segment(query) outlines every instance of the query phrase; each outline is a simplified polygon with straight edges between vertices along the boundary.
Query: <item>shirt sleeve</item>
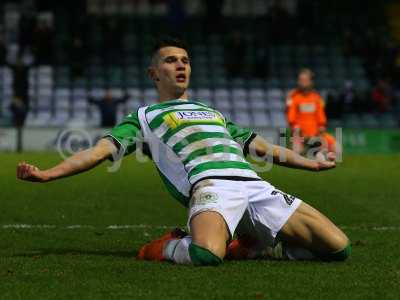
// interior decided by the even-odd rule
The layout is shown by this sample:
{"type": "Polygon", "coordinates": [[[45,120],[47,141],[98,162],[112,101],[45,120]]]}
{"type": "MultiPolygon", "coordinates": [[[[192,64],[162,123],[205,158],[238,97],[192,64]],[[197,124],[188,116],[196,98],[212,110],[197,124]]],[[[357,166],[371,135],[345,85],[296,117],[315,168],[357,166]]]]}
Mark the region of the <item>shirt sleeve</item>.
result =
{"type": "Polygon", "coordinates": [[[320,97],[318,100],[317,107],[317,114],[318,126],[323,127],[325,127],[327,122],[327,120],[325,112],[325,104],[324,100],[320,97]]]}
{"type": "Polygon", "coordinates": [[[104,135],[104,138],[110,138],[120,151],[121,146],[122,147],[124,156],[134,152],[136,149],[139,143],[143,143],[143,136],[142,136],[140,124],[137,110],[135,113],[132,113],[125,117],[120,124],[117,125],[109,132],[104,135]]]}
{"type": "Polygon", "coordinates": [[[291,98],[290,106],[289,104],[287,107],[287,119],[290,126],[292,128],[296,127],[298,125],[297,122],[297,112],[298,106],[296,101],[294,100],[296,99],[291,98]]]}
{"type": "Polygon", "coordinates": [[[249,146],[252,140],[257,136],[252,130],[246,128],[242,128],[233,122],[228,120],[226,122],[226,127],[229,133],[235,141],[241,145],[243,149],[244,155],[247,155],[249,152],[249,146]]]}

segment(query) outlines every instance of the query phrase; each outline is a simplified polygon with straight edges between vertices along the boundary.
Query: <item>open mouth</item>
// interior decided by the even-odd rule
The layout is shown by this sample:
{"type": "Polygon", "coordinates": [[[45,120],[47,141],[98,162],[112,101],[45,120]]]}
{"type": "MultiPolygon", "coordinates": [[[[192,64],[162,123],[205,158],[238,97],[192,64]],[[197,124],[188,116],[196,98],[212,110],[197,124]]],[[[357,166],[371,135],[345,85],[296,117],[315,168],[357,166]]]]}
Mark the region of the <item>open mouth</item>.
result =
{"type": "Polygon", "coordinates": [[[178,74],[176,77],[177,82],[180,82],[181,83],[186,81],[186,75],[184,74],[178,74]]]}

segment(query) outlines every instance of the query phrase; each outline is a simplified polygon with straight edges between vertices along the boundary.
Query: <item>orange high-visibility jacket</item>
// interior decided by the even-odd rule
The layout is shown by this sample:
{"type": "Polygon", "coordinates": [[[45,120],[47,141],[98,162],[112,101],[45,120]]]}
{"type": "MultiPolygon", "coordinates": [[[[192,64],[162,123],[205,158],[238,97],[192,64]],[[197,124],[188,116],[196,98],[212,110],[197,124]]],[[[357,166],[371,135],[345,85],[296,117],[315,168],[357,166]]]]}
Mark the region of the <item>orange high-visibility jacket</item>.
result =
{"type": "Polygon", "coordinates": [[[324,145],[329,152],[336,152],[336,141],[334,137],[330,134],[328,133],[324,133],[322,136],[323,140],[324,138],[325,145],[324,145]]]}
{"type": "Polygon", "coordinates": [[[291,128],[300,128],[302,137],[310,137],[318,135],[320,127],[325,127],[327,122],[324,107],[324,102],[319,93],[314,90],[305,93],[297,89],[293,89],[288,95],[286,103],[287,105],[287,118],[291,128]]]}

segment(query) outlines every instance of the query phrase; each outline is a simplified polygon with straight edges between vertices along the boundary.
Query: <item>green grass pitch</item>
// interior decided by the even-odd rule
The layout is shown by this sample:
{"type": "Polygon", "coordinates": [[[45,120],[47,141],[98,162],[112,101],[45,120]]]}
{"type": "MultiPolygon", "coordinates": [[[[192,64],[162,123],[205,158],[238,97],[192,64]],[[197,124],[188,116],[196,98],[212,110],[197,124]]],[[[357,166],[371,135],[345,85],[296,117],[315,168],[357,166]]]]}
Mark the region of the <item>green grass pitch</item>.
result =
{"type": "Polygon", "coordinates": [[[151,163],[139,164],[132,158],[126,158],[117,173],[107,173],[107,163],[82,175],[42,185],[16,181],[15,176],[15,165],[20,160],[35,162],[42,168],[49,167],[61,159],[57,155],[49,153],[25,154],[0,154],[0,299],[249,299],[399,299],[400,295],[400,155],[374,155],[344,156],[344,162],[331,172],[315,173],[275,167],[263,176],[277,187],[299,197],[315,206],[343,228],[353,242],[353,254],[350,260],[342,263],[261,261],[227,262],[218,267],[202,267],[180,266],[171,264],[136,261],[134,257],[141,244],[158,236],[173,226],[183,226],[186,221],[186,211],[167,195],[151,163]],[[16,228],[13,224],[29,224],[28,228],[16,228]]]}

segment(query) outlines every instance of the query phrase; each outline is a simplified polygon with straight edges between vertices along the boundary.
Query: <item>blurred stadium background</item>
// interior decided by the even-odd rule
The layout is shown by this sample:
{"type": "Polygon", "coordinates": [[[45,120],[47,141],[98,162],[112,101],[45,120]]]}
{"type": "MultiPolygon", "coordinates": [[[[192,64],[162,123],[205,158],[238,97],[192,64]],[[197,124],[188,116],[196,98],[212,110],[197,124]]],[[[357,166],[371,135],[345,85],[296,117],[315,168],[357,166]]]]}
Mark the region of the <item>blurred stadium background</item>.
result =
{"type": "Polygon", "coordinates": [[[400,148],[400,139],[397,133],[400,117],[400,50],[400,4],[396,1],[340,1],[284,0],[280,1],[247,0],[184,1],[180,0],[120,0],[110,1],[94,0],[57,2],[51,1],[6,1],[0,3],[0,150],[14,151],[18,147],[16,127],[24,126],[21,139],[25,150],[48,150],[54,148],[54,140],[60,133],[60,129],[70,127],[87,129],[90,134],[98,137],[102,132],[94,129],[120,121],[124,115],[142,105],[156,102],[156,92],[146,73],[153,36],[168,34],[184,38],[191,48],[193,70],[190,95],[212,105],[241,125],[258,128],[274,139],[278,137],[277,128],[286,127],[285,100],[288,91],[296,87],[296,80],[298,69],[306,67],[315,71],[315,87],[325,99],[330,128],[345,127],[343,139],[346,152],[397,152],[400,148]],[[114,100],[109,116],[115,114],[116,120],[102,123],[99,101],[108,97],[114,100]],[[21,113],[21,106],[28,109],[21,113]]]}

